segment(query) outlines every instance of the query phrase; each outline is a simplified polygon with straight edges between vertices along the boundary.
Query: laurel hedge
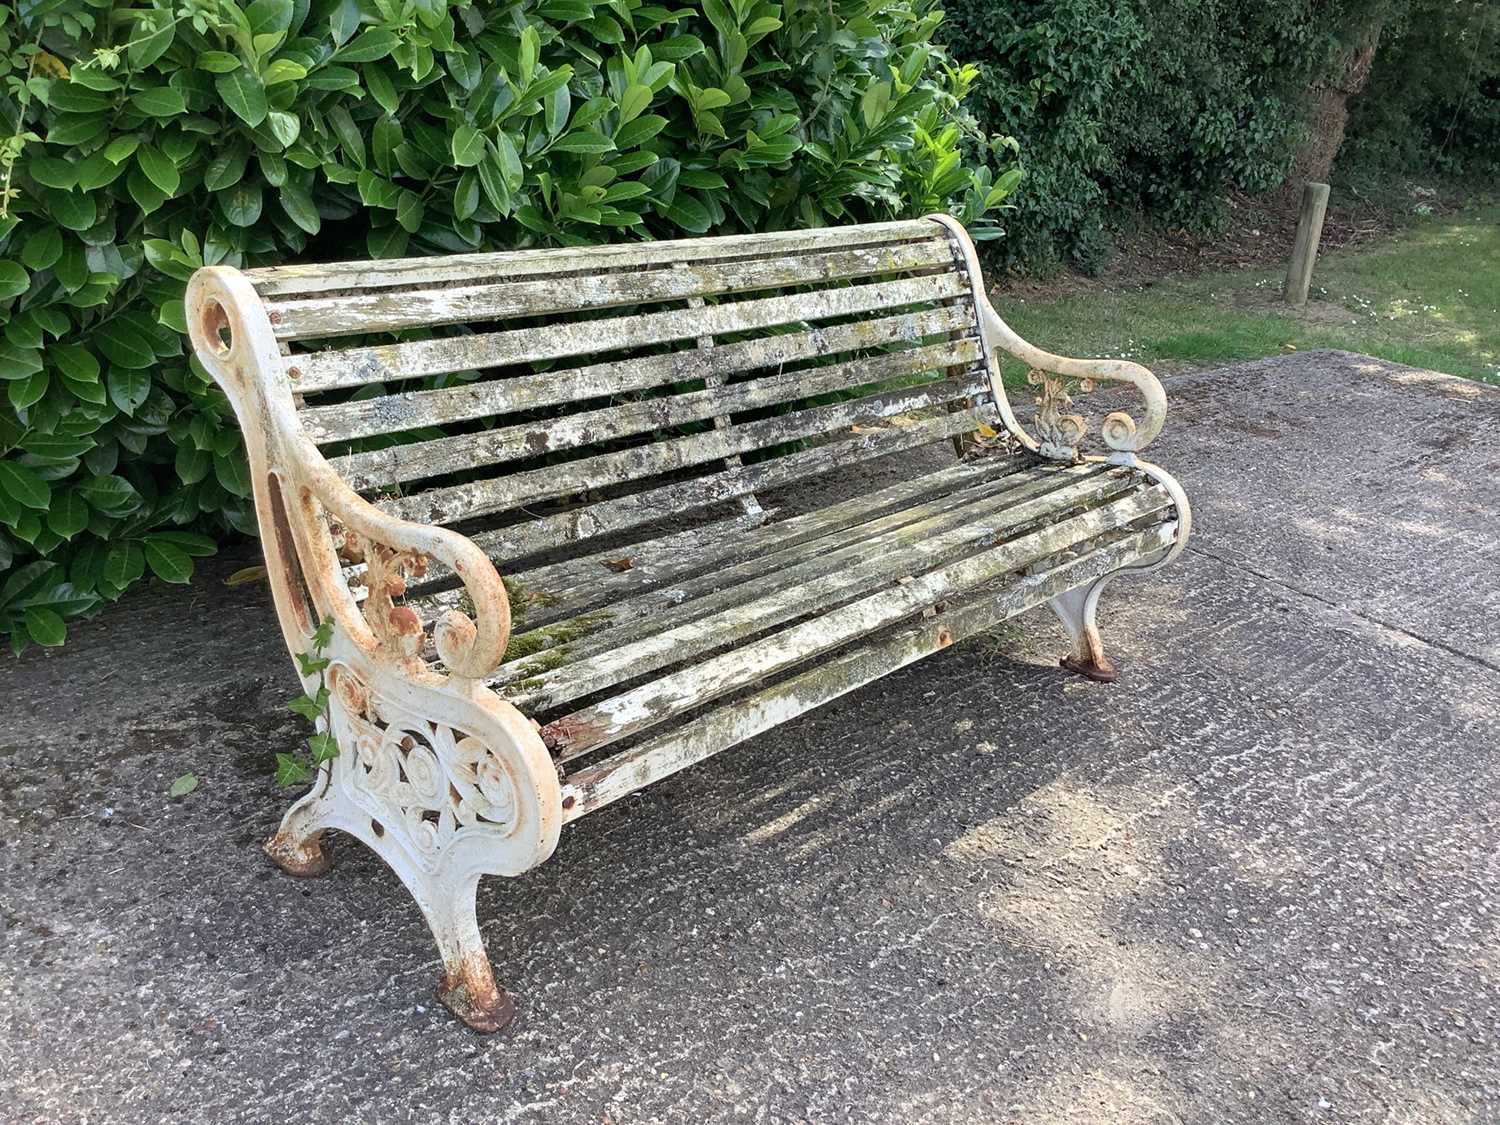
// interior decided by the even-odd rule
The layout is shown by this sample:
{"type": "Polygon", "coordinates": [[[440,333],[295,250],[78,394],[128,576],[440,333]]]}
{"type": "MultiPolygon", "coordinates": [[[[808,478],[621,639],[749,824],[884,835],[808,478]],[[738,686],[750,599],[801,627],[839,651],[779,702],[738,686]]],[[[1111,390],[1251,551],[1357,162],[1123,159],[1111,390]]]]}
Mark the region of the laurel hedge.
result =
{"type": "Polygon", "coordinates": [[[241,442],[225,399],[183,347],[182,287],[195,267],[367,255],[379,257],[788,227],[955,211],[983,237],[998,234],[991,217],[1017,179],[1008,142],[982,134],[960,105],[976,74],[932,40],[941,15],[922,0],[908,2],[709,0],[672,7],[636,0],[209,0],[23,0],[0,10],[0,192],[0,383],[0,626],[15,647],[62,644],[68,618],[95,611],[147,575],[180,583],[227,532],[254,532],[241,442]]]}

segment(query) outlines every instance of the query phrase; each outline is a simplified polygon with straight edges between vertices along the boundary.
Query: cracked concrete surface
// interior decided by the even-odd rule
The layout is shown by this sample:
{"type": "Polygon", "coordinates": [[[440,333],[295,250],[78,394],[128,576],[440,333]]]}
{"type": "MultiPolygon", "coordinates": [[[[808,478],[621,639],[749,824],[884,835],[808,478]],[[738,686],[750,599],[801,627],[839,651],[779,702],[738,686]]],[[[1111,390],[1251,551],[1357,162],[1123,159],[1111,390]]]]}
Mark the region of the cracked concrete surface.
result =
{"type": "Polygon", "coordinates": [[[297,883],[273,872],[256,850],[286,802],[267,777],[273,753],[299,738],[299,720],[282,708],[294,685],[261,589],[220,586],[240,560],[215,560],[192,590],[149,590],[78,630],[66,649],[0,664],[5,785],[0,801],[0,1119],[8,1122],[671,1122],[724,1121],[1065,1122],[1485,1122],[1499,1119],[1500,879],[1496,751],[1500,743],[1500,394],[1479,385],[1337,352],[1290,356],[1169,380],[1172,414],[1153,457],[1180,475],[1196,505],[1196,540],[1175,567],[1105,595],[1104,634],[1125,673],[1115,686],[1094,685],[1057,670],[1058,629],[1042,614],[944,653],[570,827],[553,861],[520,880],[485,882],[479,916],[499,974],[520,998],[518,1024],[498,1037],[474,1037],[432,1001],[437,959],[419,915],[388,871],[348,841],[327,878],[297,883]],[[170,778],[191,768],[202,787],[179,803],[163,796],[170,778]]]}

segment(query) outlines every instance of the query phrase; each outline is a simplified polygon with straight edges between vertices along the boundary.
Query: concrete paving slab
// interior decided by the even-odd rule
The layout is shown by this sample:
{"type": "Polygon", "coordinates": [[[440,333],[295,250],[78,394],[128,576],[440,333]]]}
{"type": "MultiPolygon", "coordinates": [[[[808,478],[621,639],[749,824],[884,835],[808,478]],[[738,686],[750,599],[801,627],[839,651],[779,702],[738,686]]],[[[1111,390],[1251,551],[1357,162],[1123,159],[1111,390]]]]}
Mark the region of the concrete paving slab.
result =
{"type": "Polygon", "coordinates": [[[267,777],[273,753],[300,738],[300,721],[282,707],[294,688],[261,588],[222,589],[238,559],[214,560],[193,590],[149,590],[76,630],[66,649],[0,663],[0,770],[0,1120],[7,1122],[1375,1122],[1450,1123],[1500,1120],[1500,897],[1500,495],[1500,394],[1475,384],[1341,353],[1305,353],[1170,380],[1173,411],[1155,457],[1181,476],[1196,504],[1197,536],[1179,565],[1105,596],[1104,633],[1126,673],[1117,685],[1094,685],[1056,669],[1060,632],[1037,614],[916,666],[573,826],[552,861],[520,880],[485,882],[479,916],[500,976],[520,997],[521,1017],[500,1037],[474,1037],[432,1001],[437,959],[419,915],[388,871],[350,841],[325,879],[298,883],[273,872],[257,851],[286,802],[267,777]],[[181,802],[165,799],[168,782],[191,769],[203,784],[181,802]]]}

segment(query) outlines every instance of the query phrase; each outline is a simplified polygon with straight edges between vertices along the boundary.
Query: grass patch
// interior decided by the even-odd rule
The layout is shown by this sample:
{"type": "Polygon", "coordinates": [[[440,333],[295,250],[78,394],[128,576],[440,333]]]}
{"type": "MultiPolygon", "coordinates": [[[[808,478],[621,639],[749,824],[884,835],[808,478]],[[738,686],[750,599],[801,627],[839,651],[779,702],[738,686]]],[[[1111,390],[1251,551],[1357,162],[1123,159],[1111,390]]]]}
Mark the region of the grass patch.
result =
{"type": "Polygon", "coordinates": [[[1279,303],[1284,268],[1251,267],[1231,273],[1161,281],[1147,287],[1084,292],[1053,298],[994,296],[996,307],[1019,333],[1046,349],[1074,355],[1123,357],[1168,368],[1212,365],[1301,350],[1335,348],[1500,384],[1500,206],[1489,205],[1452,215],[1422,220],[1375,246],[1329,252],[1317,261],[1311,300],[1305,310],[1295,311],[1279,303]]]}

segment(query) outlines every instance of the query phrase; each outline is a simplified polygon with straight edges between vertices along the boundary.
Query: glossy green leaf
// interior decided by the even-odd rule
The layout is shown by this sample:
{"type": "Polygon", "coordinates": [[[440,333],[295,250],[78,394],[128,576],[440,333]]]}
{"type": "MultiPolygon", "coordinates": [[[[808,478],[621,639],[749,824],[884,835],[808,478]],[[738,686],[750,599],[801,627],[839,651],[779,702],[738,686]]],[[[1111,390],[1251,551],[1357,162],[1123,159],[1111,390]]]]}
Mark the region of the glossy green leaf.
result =
{"type": "Polygon", "coordinates": [[[268,109],[264,85],[259,76],[243,69],[217,76],[215,87],[227,106],[242,120],[252,127],[260,125],[267,115],[268,109]]]}
{"type": "Polygon", "coordinates": [[[616,148],[615,140],[596,131],[585,130],[566,134],[553,142],[551,147],[555,150],[578,153],[600,153],[612,151],[616,148]]]}
{"type": "Polygon", "coordinates": [[[47,509],[51,496],[51,489],[47,482],[33,470],[10,459],[0,459],[0,490],[23,507],[38,510],[47,509]]]}
{"type": "Polygon", "coordinates": [[[484,135],[475,127],[468,125],[461,125],[454,132],[451,139],[451,148],[454,165],[463,168],[475,167],[483,159],[486,148],[484,135]]]}
{"type": "Polygon", "coordinates": [[[23,379],[9,381],[6,386],[7,398],[12,408],[18,411],[24,411],[42,399],[50,386],[50,379],[46,371],[38,371],[23,379]]]}
{"type": "Polygon", "coordinates": [[[0,300],[25,294],[30,287],[30,276],[20,263],[7,259],[0,259],[0,300]]]}
{"type": "Polygon", "coordinates": [[[277,197],[284,211],[300,228],[310,234],[316,234],[321,226],[321,218],[310,194],[300,186],[288,182],[281,189],[277,197]]]}
{"type": "Polygon", "coordinates": [[[190,581],[193,571],[192,559],[178,546],[157,536],[148,536],[143,544],[146,561],[152,572],[163,581],[176,584],[185,584],[190,581]]]}
{"type": "Polygon", "coordinates": [[[146,371],[120,367],[112,367],[107,375],[106,384],[110,400],[124,414],[133,415],[138,407],[145,401],[150,392],[151,382],[150,376],[146,371]]]}
{"type": "Polygon", "coordinates": [[[161,86],[140,91],[132,96],[131,103],[136,109],[152,118],[163,119],[185,113],[187,109],[186,101],[180,92],[170,87],[161,86]]]}
{"type": "Polygon", "coordinates": [[[62,617],[54,610],[44,607],[29,607],[24,612],[24,621],[27,632],[34,643],[46,647],[57,647],[64,643],[66,635],[66,627],[62,617]]]}
{"type": "Polygon", "coordinates": [[[87,527],[90,516],[88,505],[78,493],[70,490],[54,496],[46,517],[47,526],[56,534],[65,540],[70,540],[87,527]]]}
{"type": "Polygon", "coordinates": [[[127,515],[139,508],[142,502],[140,495],[130,483],[117,475],[110,474],[91,478],[78,486],[78,493],[91,507],[105,515],[118,516],[127,515]]]}
{"type": "Polygon", "coordinates": [[[149,180],[167,197],[174,195],[180,184],[180,175],[174,162],[159,149],[152,145],[144,145],[136,152],[136,161],[149,180]]]}

